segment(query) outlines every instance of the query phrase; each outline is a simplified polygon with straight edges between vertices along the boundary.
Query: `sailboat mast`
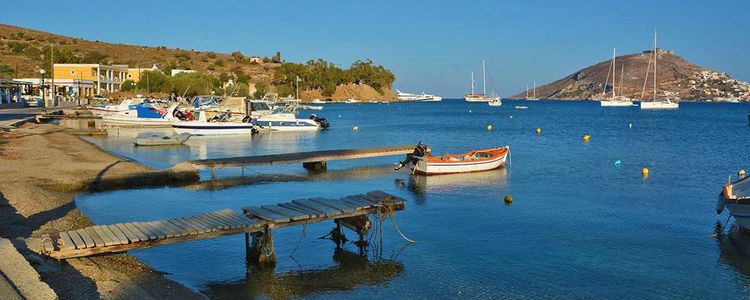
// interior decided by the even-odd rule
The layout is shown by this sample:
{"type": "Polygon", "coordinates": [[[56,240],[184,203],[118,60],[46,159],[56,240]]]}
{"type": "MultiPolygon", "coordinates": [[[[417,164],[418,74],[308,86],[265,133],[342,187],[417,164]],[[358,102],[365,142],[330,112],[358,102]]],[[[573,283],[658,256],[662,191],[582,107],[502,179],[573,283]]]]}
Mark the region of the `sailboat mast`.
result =
{"type": "Polygon", "coordinates": [[[526,98],[529,98],[528,95],[529,97],[528,90],[529,92],[528,85],[527,83],[526,90],[526,98]]]}
{"type": "Polygon", "coordinates": [[[658,57],[657,52],[657,48],[656,44],[657,40],[657,33],[655,28],[654,30],[654,39],[653,43],[654,59],[654,74],[653,72],[654,77],[653,92],[653,97],[654,101],[656,101],[657,83],[657,59],[658,57]]]}
{"type": "Polygon", "coordinates": [[[616,48],[613,48],[613,58],[612,62],[613,72],[612,71],[613,79],[612,96],[613,100],[614,100],[616,96],[615,92],[616,88],[616,48]]]}
{"type": "Polygon", "coordinates": [[[474,94],[474,73],[472,70],[471,75],[471,94],[474,94]]]}
{"type": "Polygon", "coordinates": [[[485,63],[484,59],[482,63],[483,77],[483,96],[486,96],[486,74],[485,67],[485,63]]]}
{"type": "Polygon", "coordinates": [[[534,79],[533,86],[533,98],[536,98],[536,83],[534,79]]]}
{"type": "Polygon", "coordinates": [[[622,97],[623,93],[622,90],[623,90],[624,72],[624,63],[621,68],[621,73],[620,88],[619,93],[622,97]]]}

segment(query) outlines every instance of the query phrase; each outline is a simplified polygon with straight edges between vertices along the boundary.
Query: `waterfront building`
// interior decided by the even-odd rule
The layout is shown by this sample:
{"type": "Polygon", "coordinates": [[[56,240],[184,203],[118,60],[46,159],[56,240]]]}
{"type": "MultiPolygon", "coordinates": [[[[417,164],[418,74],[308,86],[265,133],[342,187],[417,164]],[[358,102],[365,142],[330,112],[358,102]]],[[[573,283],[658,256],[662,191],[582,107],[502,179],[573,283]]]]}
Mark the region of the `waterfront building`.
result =
{"type": "Polygon", "coordinates": [[[54,78],[53,82],[55,86],[59,85],[68,84],[78,86],[89,80],[93,85],[94,93],[100,95],[116,92],[120,90],[121,86],[127,75],[129,68],[125,65],[84,64],[54,64],[53,74],[54,78]]]}
{"type": "Polygon", "coordinates": [[[133,80],[131,81],[138,82],[140,79],[141,73],[147,71],[159,71],[155,63],[151,68],[143,68],[139,67],[131,68],[129,66],[127,73],[126,79],[129,80],[133,80]]]}

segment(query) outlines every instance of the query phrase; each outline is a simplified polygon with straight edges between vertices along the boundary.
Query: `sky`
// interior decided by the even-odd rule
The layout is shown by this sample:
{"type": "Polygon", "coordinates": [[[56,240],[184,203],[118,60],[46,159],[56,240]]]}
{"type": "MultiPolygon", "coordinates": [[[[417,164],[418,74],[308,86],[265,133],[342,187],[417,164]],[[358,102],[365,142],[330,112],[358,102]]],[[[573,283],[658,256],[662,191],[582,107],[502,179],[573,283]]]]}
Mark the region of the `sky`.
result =
{"type": "Polygon", "coordinates": [[[610,58],[614,47],[619,54],[634,53],[650,48],[653,28],[659,31],[658,47],[670,49],[689,61],[750,82],[750,60],[746,54],[750,48],[750,0],[695,1],[691,0],[610,1],[554,0],[505,1],[291,1],[283,0],[261,1],[205,0],[159,1],[43,0],[39,1],[3,0],[5,10],[0,16],[0,22],[74,37],[118,43],[213,51],[228,53],[239,50],[246,55],[271,56],[279,50],[284,60],[298,62],[321,58],[345,68],[358,59],[369,59],[390,69],[396,76],[394,88],[412,92],[426,92],[457,98],[468,92],[471,72],[481,73],[481,61],[485,59],[494,87],[505,97],[522,92],[535,80],[539,85],[559,79],[580,69],[610,58]]]}

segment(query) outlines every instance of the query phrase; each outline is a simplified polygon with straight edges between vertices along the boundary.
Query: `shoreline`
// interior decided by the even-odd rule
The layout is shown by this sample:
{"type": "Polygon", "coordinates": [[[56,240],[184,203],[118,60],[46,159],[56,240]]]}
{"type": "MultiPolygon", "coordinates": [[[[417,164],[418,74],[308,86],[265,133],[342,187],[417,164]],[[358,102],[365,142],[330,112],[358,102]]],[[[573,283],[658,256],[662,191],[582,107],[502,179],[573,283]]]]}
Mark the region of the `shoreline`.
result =
{"type": "Polygon", "coordinates": [[[34,240],[43,234],[86,227],[94,224],[75,206],[75,197],[81,193],[124,185],[155,185],[154,179],[159,178],[165,182],[195,180],[192,173],[172,170],[155,171],[138,163],[110,154],[94,145],[66,132],[66,128],[58,125],[26,123],[11,131],[0,133],[0,138],[4,141],[0,146],[0,191],[0,236],[13,240],[19,250],[38,272],[44,282],[50,286],[60,298],[89,299],[113,299],[126,298],[149,299],[169,298],[190,299],[206,299],[205,295],[167,278],[160,272],[150,267],[129,254],[123,253],[57,261],[34,253],[34,240]]]}

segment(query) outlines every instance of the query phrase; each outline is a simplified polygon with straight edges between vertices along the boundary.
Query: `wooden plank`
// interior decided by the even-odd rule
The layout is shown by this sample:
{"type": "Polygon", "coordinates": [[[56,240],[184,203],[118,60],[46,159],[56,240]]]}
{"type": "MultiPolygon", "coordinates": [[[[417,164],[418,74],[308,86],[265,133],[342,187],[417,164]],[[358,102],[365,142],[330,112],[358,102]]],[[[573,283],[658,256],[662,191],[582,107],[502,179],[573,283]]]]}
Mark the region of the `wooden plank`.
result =
{"type": "Polygon", "coordinates": [[[183,217],[184,220],[192,223],[199,228],[201,233],[211,232],[213,230],[210,226],[203,222],[192,216],[187,216],[189,217],[183,217]]]}
{"type": "Polygon", "coordinates": [[[204,214],[203,217],[211,221],[215,224],[217,224],[219,230],[224,230],[236,228],[234,223],[229,221],[218,215],[214,213],[207,213],[209,214],[204,214]]]}
{"type": "Polygon", "coordinates": [[[205,230],[203,226],[197,223],[192,221],[187,218],[183,217],[184,218],[175,219],[180,222],[192,230],[190,231],[196,234],[200,234],[206,232],[203,230],[205,230]]]}
{"type": "Polygon", "coordinates": [[[49,234],[43,234],[42,236],[42,240],[43,252],[54,251],[55,249],[54,245],[51,238],[49,234]]]}
{"type": "Polygon", "coordinates": [[[380,201],[377,199],[366,194],[360,194],[352,196],[363,200],[368,201],[374,204],[375,205],[380,205],[380,201]]]}
{"type": "Polygon", "coordinates": [[[232,219],[237,220],[246,226],[261,224],[248,218],[244,215],[237,214],[236,212],[232,211],[230,212],[220,212],[221,215],[232,219]]]}
{"type": "Polygon", "coordinates": [[[103,234],[107,236],[107,239],[104,239],[105,243],[105,246],[107,246],[107,242],[111,243],[108,245],[119,245],[121,244],[119,239],[107,226],[101,225],[97,225],[95,230],[100,230],[103,234]]]}
{"type": "Polygon", "coordinates": [[[64,231],[60,232],[59,231],[60,239],[60,248],[64,250],[72,250],[76,248],[75,244],[74,243],[68,233],[64,231]]]}
{"type": "Polygon", "coordinates": [[[149,240],[149,238],[147,234],[143,232],[139,229],[132,223],[124,223],[126,224],[122,224],[127,228],[133,233],[137,236],[140,241],[145,241],[149,240]]]}
{"type": "Polygon", "coordinates": [[[361,209],[362,205],[357,204],[348,202],[341,199],[330,199],[332,200],[327,200],[330,202],[341,207],[352,210],[356,210],[361,209]]]}
{"type": "Polygon", "coordinates": [[[131,243],[135,243],[141,241],[140,236],[134,232],[123,223],[118,223],[116,224],[115,224],[126,236],[131,243]]]}
{"type": "Polygon", "coordinates": [[[297,205],[298,204],[290,203],[281,203],[280,206],[290,209],[298,211],[302,213],[307,214],[312,218],[321,218],[326,216],[326,214],[313,209],[297,205]]]}
{"type": "Polygon", "coordinates": [[[309,219],[311,215],[294,210],[289,209],[278,205],[267,205],[260,207],[266,210],[269,210],[282,215],[288,216],[293,221],[309,219]]]}
{"type": "Polygon", "coordinates": [[[312,198],[311,201],[336,209],[344,213],[350,212],[354,210],[346,206],[336,203],[336,201],[331,199],[319,198],[312,198]]]}
{"type": "Polygon", "coordinates": [[[181,236],[185,236],[190,235],[192,230],[183,224],[179,222],[175,219],[169,219],[165,221],[170,224],[173,229],[177,229],[177,232],[179,232],[181,236]]]}
{"type": "Polygon", "coordinates": [[[155,240],[159,239],[159,235],[148,227],[142,222],[133,222],[132,224],[139,230],[145,234],[148,238],[148,240],[155,240]]]}
{"type": "Polygon", "coordinates": [[[189,235],[189,232],[188,232],[180,227],[179,227],[172,223],[167,220],[162,220],[164,221],[159,221],[160,224],[170,229],[173,233],[175,237],[180,237],[184,236],[189,235]]]}
{"type": "Polygon", "coordinates": [[[96,244],[89,234],[89,233],[82,229],[76,229],[76,231],[86,245],[86,248],[91,248],[96,247],[96,244]]]}
{"type": "Polygon", "coordinates": [[[113,226],[119,227],[117,228],[124,233],[128,240],[132,243],[139,242],[140,238],[122,223],[118,223],[113,226]]]}
{"type": "Polygon", "coordinates": [[[72,231],[67,231],[67,233],[75,245],[76,249],[83,249],[87,248],[86,244],[75,230],[70,230],[72,231]]]}
{"type": "Polygon", "coordinates": [[[153,232],[156,234],[159,239],[165,239],[167,236],[167,232],[162,230],[162,229],[157,227],[155,223],[156,222],[150,221],[148,222],[143,222],[142,224],[147,227],[153,232]]]}
{"type": "Polygon", "coordinates": [[[113,225],[108,225],[109,230],[112,231],[119,240],[120,244],[127,244],[129,243],[129,239],[127,237],[117,226],[113,225]]]}
{"type": "Polygon", "coordinates": [[[200,230],[192,225],[186,222],[181,218],[177,218],[175,219],[170,219],[169,222],[184,229],[189,235],[194,235],[199,234],[200,230]]]}
{"type": "Polygon", "coordinates": [[[92,226],[91,228],[93,229],[96,234],[100,237],[103,242],[104,247],[105,246],[110,246],[114,244],[114,240],[107,234],[98,226],[92,226]]]}
{"type": "Polygon", "coordinates": [[[197,216],[195,217],[209,225],[216,231],[225,229],[229,229],[231,226],[224,221],[220,219],[213,216],[209,215],[209,213],[205,213],[197,216]]]}
{"type": "Polygon", "coordinates": [[[244,210],[246,215],[255,216],[259,217],[259,218],[274,222],[285,223],[291,221],[288,217],[281,215],[271,211],[265,210],[259,207],[246,207],[242,209],[244,210]]]}
{"type": "Polygon", "coordinates": [[[161,220],[159,221],[155,221],[151,222],[152,226],[165,233],[166,238],[172,238],[178,236],[177,232],[171,228],[167,226],[166,227],[165,221],[161,220]]]}
{"type": "Polygon", "coordinates": [[[94,227],[87,227],[83,229],[93,240],[95,244],[95,247],[102,247],[105,245],[103,240],[102,239],[96,232],[93,228],[94,227]]]}
{"type": "Polygon", "coordinates": [[[361,208],[368,208],[374,205],[371,202],[367,201],[357,198],[348,196],[348,197],[341,198],[340,201],[343,201],[352,204],[357,205],[361,208]]]}
{"type": "Polygon", "coordinates": [[[210,214],[210,215],[215,217],[221,220],[227,224],[228,224],[230,229],[244,228],[245,224],[237,220],[235,220],[223,215],[219,212],[215,212],[210,214]]]}
{"type": "Polygon", "coordinates": [[[327,217],[329,217],[343,213],[340,210],[323,205],[313,201],[310,200],[312,199],[306,199],[304,200],[293,200],[292,203],[301,206],[314,209],[315,210],[320,211],[326,214],[327,217]]]}

